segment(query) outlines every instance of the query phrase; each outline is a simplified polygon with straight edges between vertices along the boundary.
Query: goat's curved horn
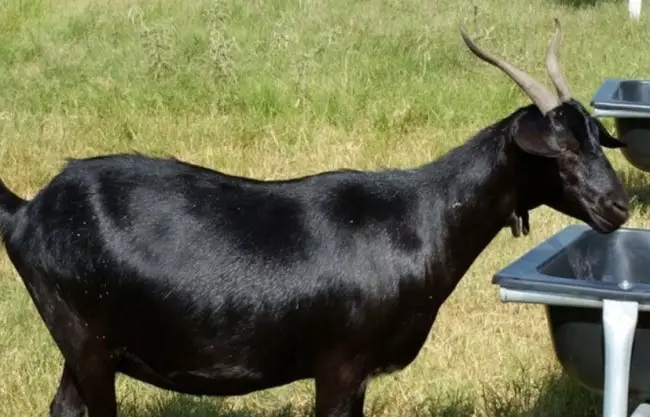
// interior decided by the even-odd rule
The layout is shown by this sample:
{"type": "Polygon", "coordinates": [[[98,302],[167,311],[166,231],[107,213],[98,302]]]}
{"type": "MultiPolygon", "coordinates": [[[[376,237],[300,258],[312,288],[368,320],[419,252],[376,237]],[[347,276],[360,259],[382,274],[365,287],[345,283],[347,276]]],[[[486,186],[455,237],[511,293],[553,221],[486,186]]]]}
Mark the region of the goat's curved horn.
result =
{"type": "Polygon", "coordinates": [[[552,39],[549,45],[546,60],[547,70],[559,96],[560,100],[564,102],[569,100],[571,96],[569,85],[560,68],[557,55],[561,36],[561,27],[558,19],[556,17],[553,21],[554,27],[554,31],[552,39]]]}
{"type": "Polygon", "coordinates": [[[461,23],[460,28],[461,35],[465,43],[474,54],[481,59],[499,68],[518,84],[523,91],[528,95],[544,115],[552,109],[558,106],[560,102],[556,96],[549,91],[541,84],[528,74],[519,69],[501,58],[481,50],[467,34],[463,25],[461,23]]]}

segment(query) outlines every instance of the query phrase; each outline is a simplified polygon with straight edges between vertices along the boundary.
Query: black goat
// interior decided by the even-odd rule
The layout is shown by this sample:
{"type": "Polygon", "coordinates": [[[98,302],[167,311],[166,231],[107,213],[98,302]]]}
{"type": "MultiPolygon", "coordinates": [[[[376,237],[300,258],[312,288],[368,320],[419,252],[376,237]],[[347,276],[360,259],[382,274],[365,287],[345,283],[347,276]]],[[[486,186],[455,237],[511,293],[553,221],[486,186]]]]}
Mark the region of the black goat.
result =
{"type": "Polygon", "coordinates": [[[613,232],[628,219],[627,194],[600,146],[623,147],[571,94],[555,60],[560,29],[557,20],[546,63],[561,99],[513,66],[480,50],[460,28],[464,41],[473,53],[507,73],[534,102],[479,132],[474,138],[435,161],[413,169],[370,172],[344,170],[279,181],[262,181],[232,176],[177,161],[130,155],[106,156],[72,161],[29,202],[0,185],[0,226],[9,256],[65,360],[59,388],[51,404],[51,417],[67,416],[116,417],[115,377],[118,372],[165,389],[196,395],[240,395],[313,377],[317,417],[362,416],[366,385],[373,376],[402,369],[416,358],[442,305],[478,255],[513,217],[524,219],[523,232],[528,231],[527,212],[543,204],[581,220],[603,233],[613,232]]]}

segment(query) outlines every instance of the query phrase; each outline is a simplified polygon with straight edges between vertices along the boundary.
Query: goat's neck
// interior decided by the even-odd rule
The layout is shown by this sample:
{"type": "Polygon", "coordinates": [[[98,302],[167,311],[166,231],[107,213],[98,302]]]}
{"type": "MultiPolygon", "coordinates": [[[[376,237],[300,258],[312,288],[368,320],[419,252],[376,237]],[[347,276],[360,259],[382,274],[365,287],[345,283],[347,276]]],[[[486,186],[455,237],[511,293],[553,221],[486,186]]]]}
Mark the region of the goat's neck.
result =
{"type": "Polygon", "coordinates": [[[516,209],[518,200],[516,172],[518,153],[512,141],[507,140],[506,133],[495,127],[485,130],[464,145],[451,151],[439,160],[420,168],[430,191],[425,193],[429,212],[425,217],[428,222],[423,229],[429,231],[430,254],[428,280],[436,290],[435,297],[446,297],[454,288],[475,260],[507,223],[509,218],[516,209]]]}

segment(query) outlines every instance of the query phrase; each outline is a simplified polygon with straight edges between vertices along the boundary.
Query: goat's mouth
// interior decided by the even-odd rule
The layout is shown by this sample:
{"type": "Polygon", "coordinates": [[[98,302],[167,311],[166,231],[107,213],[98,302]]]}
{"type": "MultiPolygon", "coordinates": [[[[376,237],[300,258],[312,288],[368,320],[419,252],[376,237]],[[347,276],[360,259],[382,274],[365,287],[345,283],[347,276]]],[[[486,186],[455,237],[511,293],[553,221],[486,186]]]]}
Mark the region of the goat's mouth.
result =
{"type": "Polygon", "coordinates": [[[627,221],[629,214],[627,207],[620,206],[616,204],[614,204],[606,209],[599,207],[593,207],[588,209],[589,219],[588,224],[597,231],[601,233],[610,233],[618,229],[627,221]]]}

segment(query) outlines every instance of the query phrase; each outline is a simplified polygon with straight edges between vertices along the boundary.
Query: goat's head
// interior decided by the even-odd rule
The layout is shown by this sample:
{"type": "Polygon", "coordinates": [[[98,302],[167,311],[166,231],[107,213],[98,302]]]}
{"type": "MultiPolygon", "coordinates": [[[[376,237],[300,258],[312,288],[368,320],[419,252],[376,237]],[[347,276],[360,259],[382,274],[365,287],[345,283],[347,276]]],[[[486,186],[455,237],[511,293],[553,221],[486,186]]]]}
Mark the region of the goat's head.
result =
{"type": "MultiPolygon", "coordinates": [[[[490,54],[480,49],[467,35],[461,25],[461,34],[467,46],[479,58],[499,68],[518,84],[521,89],[532,99],[534,105],[516,112],[510,120],[505,133],[517,147],[521,158],[522,197],[525,201],[519,203],[517,214],[527,220],[527,209],[544,204],[572,217],[583,221],[601,233],[609,233],[621,226],[628,218],[628,197],[621,181],[600,147],[616,148],[626,145],[609,134],[605,128],[596,118],[592,117],[581,103],[571,97],[569,86],[558,65],[557,50],[560,38],[560,23],[554,18],[554,32],[547,51],[546,66],[559,96],[554,95],[532,77],[499,57],[490,54]]],[[[525,234],[529,227],[524,225],[525,234]]]]}

